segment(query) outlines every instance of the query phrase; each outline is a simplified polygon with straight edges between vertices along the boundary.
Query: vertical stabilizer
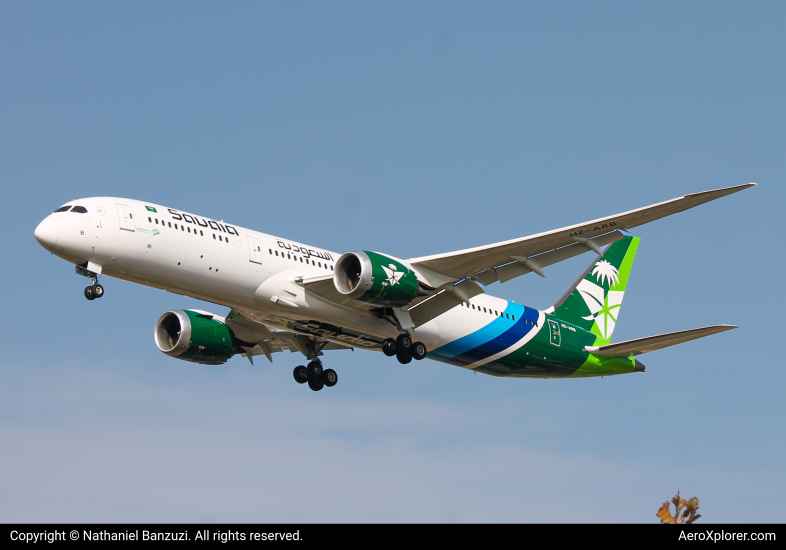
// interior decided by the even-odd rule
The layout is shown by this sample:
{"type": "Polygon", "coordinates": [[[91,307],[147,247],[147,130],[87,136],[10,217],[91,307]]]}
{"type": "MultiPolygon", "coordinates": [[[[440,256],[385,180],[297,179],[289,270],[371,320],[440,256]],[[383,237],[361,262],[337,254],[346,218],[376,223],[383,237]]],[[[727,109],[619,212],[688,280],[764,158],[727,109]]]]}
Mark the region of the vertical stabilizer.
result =
{"type": "Polygon", "coordinates": [[[615,242],[606,249],[602,256],[597,257],[584,274],[553,308],[556,317],[592,332],[602,341],[610,342],[615,327],[617,322],[628,280],[640,239],[628,236],[615,242]]]}

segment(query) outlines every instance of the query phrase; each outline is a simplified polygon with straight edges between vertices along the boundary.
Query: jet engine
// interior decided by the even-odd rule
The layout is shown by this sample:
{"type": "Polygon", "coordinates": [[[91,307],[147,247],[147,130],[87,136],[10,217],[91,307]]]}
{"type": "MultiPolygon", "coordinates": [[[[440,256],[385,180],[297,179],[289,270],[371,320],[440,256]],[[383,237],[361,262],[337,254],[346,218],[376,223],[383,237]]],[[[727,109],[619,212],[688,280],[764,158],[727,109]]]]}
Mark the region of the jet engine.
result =
{"type": "Polygon", "coordinates": [[[166,354],[179,359],[203,364],[216,365],[224,363],[235,354],[236,340],[232,332],[224,322],[210,313],[193,310],[175,310],[164,313],[156,324],[154,334],[157,348],[166,354]]]}
{"type": "Polygon", "coordinates": [[[334,285],[338,292],[352,299],[384,307],[402,307],[408,305],[415,297],[429,294],[419,287],[416,274],[397,260],[378,253],[366,251],[354,251],[343,254],[337,261],[334,272],[334,285]]]}

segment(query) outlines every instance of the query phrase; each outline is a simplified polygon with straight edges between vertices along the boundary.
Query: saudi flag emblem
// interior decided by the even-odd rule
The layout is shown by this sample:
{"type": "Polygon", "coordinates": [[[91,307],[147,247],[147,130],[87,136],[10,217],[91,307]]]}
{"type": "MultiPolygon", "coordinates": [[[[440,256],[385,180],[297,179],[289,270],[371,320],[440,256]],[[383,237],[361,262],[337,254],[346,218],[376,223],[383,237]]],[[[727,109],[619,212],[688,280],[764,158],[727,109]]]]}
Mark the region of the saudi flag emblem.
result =
{"type": "Polygon", "coordinates": [[[147,211],[155,213],[157,213],[157,212],[156,208],[149,206],[146,205],[146,207],[147,211]]]}

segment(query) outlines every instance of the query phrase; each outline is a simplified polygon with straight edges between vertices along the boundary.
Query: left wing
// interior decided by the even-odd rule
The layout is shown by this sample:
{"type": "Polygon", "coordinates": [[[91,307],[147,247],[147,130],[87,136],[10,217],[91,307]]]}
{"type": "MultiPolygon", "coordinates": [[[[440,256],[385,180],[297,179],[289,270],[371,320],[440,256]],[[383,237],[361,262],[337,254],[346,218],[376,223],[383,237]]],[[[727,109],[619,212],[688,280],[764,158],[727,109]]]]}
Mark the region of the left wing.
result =
{"type": "Polygon", "coordinates": [[[246,356],[253,365],[253,356],[264,354],[272,363],[272,353],[280,352],[288,349],[292,352],[300,352],[308,358],[320,355],[323,350],[352,349],[352,347],[344,344],[280,329],[272,328],[245,315],[234,308],[227,316],[224,321],[237,337],[249,345],[243,347],[246,356]]]}

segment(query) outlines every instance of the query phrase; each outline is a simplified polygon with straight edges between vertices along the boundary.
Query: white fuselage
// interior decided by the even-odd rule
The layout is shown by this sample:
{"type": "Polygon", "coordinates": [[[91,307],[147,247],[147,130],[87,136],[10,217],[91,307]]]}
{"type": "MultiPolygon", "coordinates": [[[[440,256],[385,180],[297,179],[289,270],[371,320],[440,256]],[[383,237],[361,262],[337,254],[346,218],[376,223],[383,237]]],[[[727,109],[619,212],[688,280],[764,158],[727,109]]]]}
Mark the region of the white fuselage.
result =
{"type": "MultiPolygon", "coordinates": [[[[70,201],[68,206],[84,206],[85,213],[66,211],[53,213],[40,224],[35,235],[43,246],[59,257],[78,265],[88,262],[101,266],[102,274],[192,297],[233,308],[258,321],[281,329],[292,330],[293,323],[322,323],[343,328],[345,333],[337,338],[324,333],[323,338],[360,347],[377,348],[361,337],[368,336],[375,339],[396,338],[399,330],[389,322],[376,317],[369,311],[343,306],[317,296],[294,282],[299,278],[331,276],[340,254],[158,205],[124,198],[98,197],[70,201]]],[[[478,331],[493,321],[498,313],[509,309],[509,301],[482,294],[470,300],[478,308],[456,307],[420,327],[410,329],[414,339],[422,341],[431,350],[478,331]]],[[[396,311],[404,318],[407,313],[396,311]]]]}

